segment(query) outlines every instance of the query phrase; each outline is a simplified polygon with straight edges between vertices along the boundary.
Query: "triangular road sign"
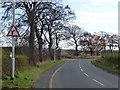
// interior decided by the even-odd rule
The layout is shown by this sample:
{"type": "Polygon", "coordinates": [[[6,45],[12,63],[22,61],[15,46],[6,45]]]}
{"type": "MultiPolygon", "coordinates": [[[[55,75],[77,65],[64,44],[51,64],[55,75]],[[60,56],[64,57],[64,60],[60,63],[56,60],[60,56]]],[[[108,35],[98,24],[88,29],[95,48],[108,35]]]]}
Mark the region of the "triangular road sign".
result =
{"type": "Polygon", "coordinates": [[[20,35],[16,27],[17,26],[12,25],[7,35],[7,36],[20,37],[20,35]]]}

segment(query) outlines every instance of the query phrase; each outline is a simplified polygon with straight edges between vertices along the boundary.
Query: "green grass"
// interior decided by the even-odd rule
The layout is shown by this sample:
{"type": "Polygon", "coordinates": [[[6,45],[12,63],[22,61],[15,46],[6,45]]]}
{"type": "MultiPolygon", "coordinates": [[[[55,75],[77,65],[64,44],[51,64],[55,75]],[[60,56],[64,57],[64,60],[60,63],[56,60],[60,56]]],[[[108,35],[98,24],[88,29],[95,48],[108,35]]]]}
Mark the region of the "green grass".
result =
{"type": "Polygon", "coordinates": [[[93,64],[98,67],[103,68],[101,69],[105,70],[110,73],[118,75],[119,74],[120,76],[120,70],[118,69],[112,68],[111,65],[98,63],[94,60],[93,59],[92,64],[93,64]]]}
{"type": "Polygon", "coordinates": [[[92,62],[94,65],[99,67],[107,71],[108,72],[112,73],[113,74],[117,74],[118,75],[119,74],[120,76],[120,65],[118,63],[120,59],[120,57],[119,53],[116,52],[112,53],[105,53],[101,56],[103,57],[93,61],[92,62]]]}
{"type": "Polygon", "coordinates": [[[71,55],[62,55],[62,58],[65,59],[91,59],[96,58],[94,56],[86,55],[81,55],[77,56],[71,55]]]}
{"type": "Polygon", "coordinates": [[[64,62],[64,60],[57,60],[54,64],[53,60],[52,62],[47,62],[49,63],[42,64],[38,67],[30,67],[23,71],[22,70],[18,72],[15,76],[15,79],[14,80],[10,80],[10,76],[5,75],[7,76],[3,78],[3,87],[6,88],[28,88],[32,87],[33,83],[37,80],[42,73],[46,71],[50,68],[54,66],[64,62]]]}

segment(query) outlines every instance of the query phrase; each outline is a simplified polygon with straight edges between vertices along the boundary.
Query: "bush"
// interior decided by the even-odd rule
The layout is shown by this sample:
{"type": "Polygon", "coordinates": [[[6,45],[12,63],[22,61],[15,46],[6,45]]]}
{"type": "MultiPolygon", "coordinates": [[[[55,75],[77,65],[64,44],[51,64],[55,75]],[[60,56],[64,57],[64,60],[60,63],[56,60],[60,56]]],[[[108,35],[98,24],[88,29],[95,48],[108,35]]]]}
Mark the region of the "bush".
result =
{"type": "Polygon", "coordinates": [[[118,60],[120,60],[120,55],[117,53],[105,53],[104,56],[104,60],[110,64],[118,64],[118,60]]]}
{"type": "Polygon", "coordinates": [[[120,61],[120,54],[118,52],[114,52],[112,53],[108,52],[103,54],[103,59],[102,57],[103,61],[102,59],[103,63],[105,63],[110,65],[114,68],[120,68],[120,65],[118,64],[120,61]]]}
{"type": "Polygon", "coordinates": [[[7,75],[11,74],[10,73],[10,59],[11,61],[10,56],[10,50],[6,49],[2,49],[2,76],[7,75]]]}
{"type": "MultiPolygon", "coordinates": [[[[2,75],[3,79],[7,77],[5,76],[10,76],[10,72],[11,64],[10,51],[12,51],[8,48],[3,48],[2,51],[2,75]]],[[[27,61],[28,57],[24,55],[16,55],[15,58],[15,71],[18,72],[19,70],[23,70],[24,69],[28,66],[28,61],[27,63],[28,59],[27,61]]]]}
{"type": "Polygon", "coordinates": [[[15,62],[16,66],[16,71],[19,70],[25,69],[28,65],[28,57],[24,55],[17,55],[16,58],[15,62]]]}
{"type": "Polygon", "coordinates": [[[100,67],[108,71],[109,72],[116,74],[120,74],[120,63],[119,65],[120,59],[120,53],[116,52],[111,52],[113,53],[108,52],[104,52],[106,53],[103,53],[101,58],[94,61],[92,61],[92,63],[99,67],[100,67]]]}
{"type": "Polygon", "coordinates": [[[74,57],[71,55],[62,55],[61,57],[67,59],[65,58],[69,59],[72,59],[74,57]]]}

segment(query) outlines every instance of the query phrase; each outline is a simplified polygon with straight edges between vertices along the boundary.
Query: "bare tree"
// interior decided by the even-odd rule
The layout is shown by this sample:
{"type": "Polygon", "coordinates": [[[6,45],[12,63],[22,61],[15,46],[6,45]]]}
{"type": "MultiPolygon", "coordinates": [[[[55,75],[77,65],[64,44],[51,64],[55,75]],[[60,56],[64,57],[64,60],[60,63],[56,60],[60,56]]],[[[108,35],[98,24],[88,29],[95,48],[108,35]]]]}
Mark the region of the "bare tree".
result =
{"type": "Polygon", "coordinates": [[[62,22],[68,22],[69,20],[74,18],[75,16],[74,12],[73,12],[69,6],[66,6],[64,7],[58,4],[52,4],[50,3],[49,5],[48,12],[46,12],[47,14],[46,19],[45,19],[47,23],[46,26],[46,31],[45,33],[44,31],[44,36],[47,42],[48,42],[49,54],[50,59],[52,60],[52,50],[51,50],[53,43],[53,39],[55,35],[57,32],[58,31],[60,31],[63,24],[59,23],[62,22]],[[46,36],[45,34],[46,33],[46,36]]]}
{"type": "Polygon", "coordinates": [[[92,40],[93,36],[90,34],[92,33],[84,32],[83,35],[82,39],[79,41],[81,42],[79,42],[83,49],[83,50],[88,51],[90,51],[92,57],[93,54],[94,49],[93,51],[94,47],[95,49],[95,45],[94,45],[92,40]]]}
{"type": "Polygon", "coordinates": [[[69,25],[67,29],[64,34],[65,34],[66,39],[70,45],[74,46],[75,48],[75,55],[78,56],[79,55],[78,48],[79,44],[80,46],[79,41],[83,34],[83,31],[79,26],[75,25],[69,25]]]}
{"type": "MultiPolygon", "coordinates": [[[[29,64],[31,65],[35,65],[34,56],[34,37],[35,33],[34,35],[35,29],[35,23],[36,11],[36,7],[37,3],[35,2],[16,2],[16,6],[15,6],[17,14],[15,15],[17,15],[16,20],[15,22],[17,27],[22,27],[23,25],[23,27],[27,25],[30,27],[30,34],[29,45],[30,49],[28,50],[30,50],[29,59],[29,64]]],[[[10,24],[11,22],[10,16],[11,18],[12,16],[12,12],[11,14],[13,3],[7,2],[4,3],[2,3],[2,8],[4,8],[5,12],[3,18],[2,18],[4,22],[9,20],[10,24]]]]}
{"type": "MultiPolygon", "coordinates": [[[[55,24],[55,22],[67,21],[74,16],[74,14],[68,6],[64,7],[63,6],[62,4],[49,2],[33,2],[32,0],[28,2],[16,2],[16,22],[15,20],[16,25],[19,29],[19,30],[23,27],[26,34],[26,30],[28,29],[24,28],[25,27],[29,27],[28,32],[29,30],[29,36],[26,37],[29,37],[29,46],[30,50],[29,59],[29,64],[34,65],[36,64],[34,60],[34,49],[35,43],[34,45],[35,39],[35,34],[37,39],[39,47],[39,51],[40,61],[42,61],[42,52],[43,36],[43,32],[46,32],[49,36],[49,38],[44,35],[46,37],[46,41],[48,41],[49,47],[49,51],[51,54],[51,49],[53,42],[53,34],[55,30],[53,29],[55,24]],[[66,17],[68,18],[63,18],[66,17]],[[48,39],[50,40],[47,40],[48,39]]],[[[11,24],[12,20],[11,21],[12,13],[12,5],[14,4],[7,2],[9,3],[5,2],[6,3],[1,3],[2,7],[4,10],[4,14],[2,18],[3,20],[3,22],[11,24]]],[[[23,40],[25,40],[25,38],[20,39],[23,40]]],[[[21,32],[23,32],[22,30],[21,32]]]]}

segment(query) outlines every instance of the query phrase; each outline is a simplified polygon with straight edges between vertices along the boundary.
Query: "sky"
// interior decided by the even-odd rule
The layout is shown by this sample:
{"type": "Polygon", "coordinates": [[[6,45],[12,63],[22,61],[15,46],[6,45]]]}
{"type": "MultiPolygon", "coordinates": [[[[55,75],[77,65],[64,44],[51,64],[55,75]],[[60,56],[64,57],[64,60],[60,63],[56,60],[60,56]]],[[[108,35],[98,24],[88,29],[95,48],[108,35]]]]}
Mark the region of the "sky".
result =
{"type": "MultiPolygon", "coordinates": [[[[118,34],[118,4],[119,0],[63,0],[61,1],[64,5],[68,5],[70,6],[73,11],[74,9],[74,11],[76,15],[76,20],[70,23],[77,25],[82,28],[86,31],[87,31],[91,33],[102,31],[103,31],[113,34],[118,34]]],[[[72,46],[68,47],[67,42],[65,43],[66,42],[61,42],[60,45],[63,49],[67,49],[69,48],[74,49],[74,47],[72,46]]]]}
{"type": "Polygon", "coordinates": [[[76,16],[76,20],[70,23],[75,24],[84,29],[84,30],[92,33],[100,31],[110,32],[111,33],[118,34],[118,4],[119,0],[62,0],[62,3],[66,5],[69,5],[70,6],[73,11],[74,9],[76,16]]]}
{"type": "MultiPolygon", "coordinates": [[[[76,20],[70,23],[75,24],[84,29],[84,30],[92,33],[101,31],[110,32],[116,34],[118,34],[118,4],[119,0],[61,0],[61,2],[65,5],[69,5],[74,12],[75,12],[76,16],[76,20]]],[[[65,45],[65,41],[64,44],[62,43],[59,45],[64,48],[68,48],[67,43],[65,45]]],[[[71,48],[73,48],[72,46],[71,48]]]]}

